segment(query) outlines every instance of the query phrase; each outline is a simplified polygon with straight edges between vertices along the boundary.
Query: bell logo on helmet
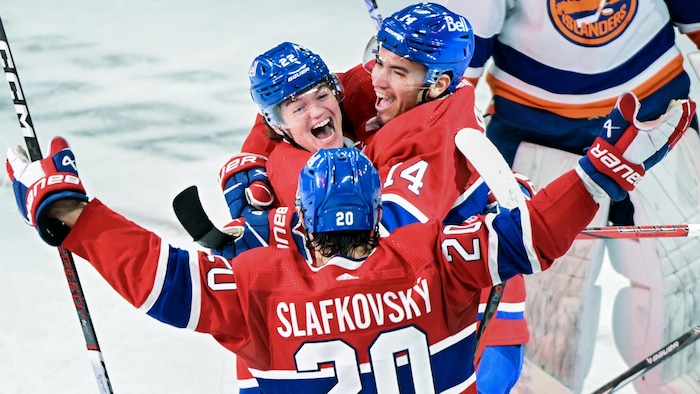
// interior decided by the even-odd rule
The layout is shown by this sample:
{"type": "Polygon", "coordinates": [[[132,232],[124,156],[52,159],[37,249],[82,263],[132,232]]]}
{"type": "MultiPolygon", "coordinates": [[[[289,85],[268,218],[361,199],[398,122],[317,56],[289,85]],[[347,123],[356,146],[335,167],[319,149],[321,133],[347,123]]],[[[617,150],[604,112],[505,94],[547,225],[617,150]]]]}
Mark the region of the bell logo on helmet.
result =
{"type": "Polygon", "coordinates": [[[460,16],[458,21],[456,21],[449,15],[445,17],[445,21],[447,26],[448,31],[452,32],[456,31],[461,32],[467,32],[471,29],[469,29],[468,24],[464,18],[460,16]]]}

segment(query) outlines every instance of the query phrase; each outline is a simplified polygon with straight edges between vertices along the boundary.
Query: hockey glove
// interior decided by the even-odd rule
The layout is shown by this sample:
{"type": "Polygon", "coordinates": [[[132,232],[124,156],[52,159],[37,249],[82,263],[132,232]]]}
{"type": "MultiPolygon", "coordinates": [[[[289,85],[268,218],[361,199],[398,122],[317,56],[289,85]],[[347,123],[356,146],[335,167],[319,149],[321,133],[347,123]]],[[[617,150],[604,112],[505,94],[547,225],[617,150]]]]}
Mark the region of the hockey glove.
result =
{"type": "Polygon", "coordinates": [[[270,211],[252,211],[244,213],[244,215],[228,223],[222,229],[223,232],[235,237],[234,241],[219,248],[212,249],[213,253],[224,257],[230,259],[248,250],[269,245],[269,217],[270,211]]]}
{"type": "Polygon", "coordinates": [[[219,181],[232,218],[237,218],[243,215],[244,210],[249,211],[268,208],[274,201],[274,196],[265,170],[266,158],[257,154],[240,153],[235,155],[219,170],[219,181]]]}
{"type": "Polygon", "coordinates": [[[688,99],[671,101],[665,113],[656,120],[645,122],[641,122],[636,119],[640,104],[635,95],[631,93],[626,93],[619,97],[616,105],[605,122],[601,132],[583,158],[578,161],[581,169],[615,201],[621,201],[637,184],[646,172],[662,159],[685,133],[695,112],[696,104],[688,99]]]}
{"type": "Polygon", "coordinates": [[[56,219],[47,217],[47,208],[51,203],[63,199],[74,199],[87,202],[88,198],[78,174],[75,158],[66,141],[60,137],[56,137],[49,144],[49,156],[39,161],[31,162],[23,148],[19,146],[8,149],[6,167],[9,177],[12,182],[18,208],[27,223],[35,227],[44,241],[53,246],[59,246],[68,234],[70,228],[56,219]]]}

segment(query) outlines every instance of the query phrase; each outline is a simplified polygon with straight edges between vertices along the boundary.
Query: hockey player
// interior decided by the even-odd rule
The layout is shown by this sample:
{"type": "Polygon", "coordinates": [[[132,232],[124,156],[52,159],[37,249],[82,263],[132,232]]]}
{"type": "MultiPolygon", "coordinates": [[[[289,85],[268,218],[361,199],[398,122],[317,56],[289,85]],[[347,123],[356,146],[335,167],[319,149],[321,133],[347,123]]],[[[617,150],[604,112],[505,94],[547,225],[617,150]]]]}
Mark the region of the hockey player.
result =
{"type": "MultiPolygon", "coordinates": [[[[445,223],[452,223],[479,211],[483,196],[479,191],[479,176],[454,148],[453,137],[460,128],[468,127],[483,130],[484,124],[481,112],[475,105],[474,87],[462,79],[475,47],[471,27],[465,18],[437,4],[424,3],[406,7],[385,20],[377,34],[375,45],[368,45],[364,65],[371,72],[377,98],[377,115],[366,123],[366,130],[375,132],[365,152],[378,167],[381,177],[389,186],[383,190],[386,211],[394,212],[395,222],[384,221],[389,229],[410,223],[423,222],[431,218],[446,218],[445,223]]],[[[530,338],[523,311],[525,298],[523,277],[518,275],[509,280],[494,318],[489,323],[489,330],[479,342],[484,348],[478,370],[478,388],[480,393],[508,392],[519,378],[524,345],[530,338]]],[[[480,308],[484,308],[491,289],[484,289],[480,308]]]]}
{"type": "Polygon", "coordinates": [[[363,135],[357,133],[362,122],[374,114],[374,93],[369,76],[359,65],[343,73],[332,73],[319,55],[304,47],[294,43],[285,42],[256,57],[250,68],[250,91],[253,101],[261,108],[251,131],[242,146],[241,153],[232,156],[220,171],[219,180],[233,220],[239,218],[245,207],[266,208],[272,205],[274,197],[268,186],[278,191],[278,205],[293,205],[294,193],[279,193],[283,190],[296,190],[298,173],[312,153],[321,148],[349,146],[362,139],[363,135]],[[265,168],[269,165],[274,166],[276,170],[269,173],[269,182],[265,168]]]}
{"type": "MultiPolygon", "coordinates": [[[[295,43],[285,42],[256,57],[252,63],[249,72],[251,97],[260,109],[260,114],[243,147],[244,151],[231,157],[220,170],[220,183],[233,220],[223,228],[225,232],[241,231],[267,225],[269,217],[261,212],[251,213],[255,209],[269,209],[274,199],[277,206],[293,206],[300,172],[313,153],[322,148],[337,148],[354,144],[345,134],[355,138],[353,123],[358,124],[373,113],[374,94],[368,74],[359,66],[345,73],[333,74],[319,55],[295,43]],[[351,88],[347,95],[343,94],[342,78],[351,88]],[[271,145],[264,141],[275,141],[271,145]]],[[[216,251],[228,258],[247,249],[276,243],[263,229],[256,237],[247,237],[216,251]],[[265,242],[257,242],[261,237],[265,242]]],[[[240,394],[259,392],[257,384],[241,359],[237,358],[237,378],[240,394]]],[[[303,246],[303,239],[285,238],[291,245],[298,241],[303,246]]],[[[306,250],[302,247],[301,252],[306,255],[306,250]]]]}
{"type": "MultiPolygon", "coordinates": [[[[460,225],[444,226],[436,221],[402,227],[386,238],[379,238],[377,225],[381,213],[380,180],[370,161],[354,148],[324,149],[313,155],[300,175],[297,208],[307,242],[315,251],[308,260],[292,249],[256,248],[230,261],[219,256],[179,249],[106,207],[98,199],[89,200],[77,171],[75,157],[63,138],[52,139],[47,158],[31,163],[21,147],[9,148],[6,166],[21,214],[49,245],[61,245],[90,262],[118,293],[133,305],[166,324],[211,334],[218,342],[244,359],[254,372],[264,392],[370,392],[399,391],[402,387],[423,393],[453,391],[476,393],[474,367],[472,361],[477,311],[475,296],[482,289],[518,273],[534,273],[548,268],[554,259],[566,251],[575,237],[594,216],[599,196],[633,190],[635,181],[665,156],[685,131],[696,106],[691,101],[673,101],[661,119],[651,126],[637,123],[637,97],[625,93],[610,115],[611,130],[603,129],[590,152],[606,149],[605,158],[591,152],[580,160],[580,165],[554,181],[530,200],[513,209],[499,207],[484,215],[474,215],[460,225]],[[611,156],[633,171],[622,174],[606,164],[611,156]]],[[[283,224],[294,215],[290,208],[282,207],[274,211],[283,224]]]]}
{"type": "MultiPolygon", "coordinates": [[[[665,111],[668,99],[688,97],[690,80],[683,68],[683,59],[675,41],[674,26],[698,45],[700,41],[700,3],[677,0],[555,1],[520,0],[516,1],[436,0],[470,19],[477,39],[474,57],[465,75],[475,82],[484,72],[488,59],[493,61],[484,78],[493,93],[493,112],[485,132],[516,170],[526,175],[539,186],[573,167],[604,124],[609,107],[623,91],[633,90],[641,100],[640,119],[649,121],[665,111]]],[[[696,290],[700,276],[700,240],[692,238],[600,241],[577,241],[564,259],[576,260],[578,264],[559,264],[544,275],[528,278],[527,319],[535,339],[526,347],[527,358],[575,392],[579,392],[590,367],[600,305],[600,290],[595,284],[606,245],[614,269],[630,279],[630,286],[619,291],[614,307],[613,329],[616,345],[626,363],[632,365],[698,323],[700,295],[696,290]]],[[[613,206],[604,205],[592,225],[607,225],[608,214],[614,224],[696,223],[700,218],[700,139],[696,133],[688,133],[671,157],[627,197],[613,196],[613,206]],[[660,203],[672,194],[674,204],[660,203]]],[[[637,390],[643,393],[673,392],[700,393],[700,346],[685,358],[672,358],[634,382],[637,390]]]]}

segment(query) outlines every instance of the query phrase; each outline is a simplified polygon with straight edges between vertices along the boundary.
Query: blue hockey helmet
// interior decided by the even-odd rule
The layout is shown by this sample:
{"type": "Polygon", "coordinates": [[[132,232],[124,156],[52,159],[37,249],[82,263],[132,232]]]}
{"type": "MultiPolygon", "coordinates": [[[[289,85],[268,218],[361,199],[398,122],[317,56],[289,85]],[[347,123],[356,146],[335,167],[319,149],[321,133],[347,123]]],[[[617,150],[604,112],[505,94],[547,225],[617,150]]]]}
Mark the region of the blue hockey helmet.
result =
{"type": "Polygon", "coordinates": [[[405,8],[396,12],[388,18],[384,20],[376,37],[376,43],[369,42],[365,56],[365,60],[376,55],[380,46],[402,57],[420,64],[427,68],[424,84],[429,85],[435,83],[441,74],[449,73],[451,78],[450,91],[454,91],[464,74],[470,62],[474,52],[474,34],[471,26],[466,18],[449,10],[441,5],[433,3],[419,3],[405,8]]]}
{"type": "Polygon", "coordinates": [[[342,93],[342,87],[336,75],[330,72],[327,66],[320,56],[303,46],[289,42],[282,43],[255,58],[249,70],[250,92],[252,98],[269,124],[273,126],[282,124],[278,110],[279,104],[302,94],[306,91],[325,81],[339,100],[342,93]]]}
{"type": "Polygon", "coordinates": [[[367,157],[356,148],[319,149],[310,159],[300,173],[296,203],[306,229],[312,233],[319,233],[350,230],[373,230],[378,222],[381,203],[381,187],[378,172],[367,157]]]}

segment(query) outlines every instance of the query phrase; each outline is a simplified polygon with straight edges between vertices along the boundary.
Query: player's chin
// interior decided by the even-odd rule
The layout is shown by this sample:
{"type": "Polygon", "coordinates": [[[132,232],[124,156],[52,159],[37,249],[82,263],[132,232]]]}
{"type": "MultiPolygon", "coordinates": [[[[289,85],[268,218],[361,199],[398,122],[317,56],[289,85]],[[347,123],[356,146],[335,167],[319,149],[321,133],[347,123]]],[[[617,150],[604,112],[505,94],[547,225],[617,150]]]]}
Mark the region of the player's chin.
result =
{"type": "Polygon", "coordinates": [[[326,149],[339,148],[344,146],[342,134],[336,132],[331,136],[324,139],[316,139],[316,145],[320,148],[326,149]]]}
{"type": "Polygon", "coordinates": [[[377,112],[377,117],[380,122],[380,124],[384,125],[385,124],[396,117],[398,115],[397,111],[393,108],[387,108],[385,109],[377,112]]]}

